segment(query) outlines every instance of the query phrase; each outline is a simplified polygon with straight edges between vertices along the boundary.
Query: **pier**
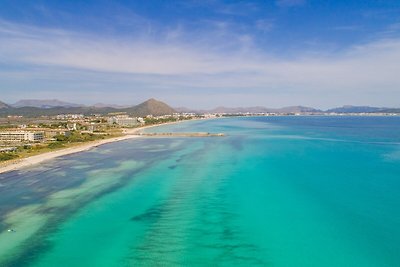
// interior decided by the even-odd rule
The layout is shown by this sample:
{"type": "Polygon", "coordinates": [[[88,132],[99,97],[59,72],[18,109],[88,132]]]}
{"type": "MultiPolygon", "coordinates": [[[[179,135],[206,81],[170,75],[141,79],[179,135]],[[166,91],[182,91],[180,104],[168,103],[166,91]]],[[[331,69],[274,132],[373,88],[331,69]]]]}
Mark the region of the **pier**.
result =
{"type": "Polygon", "coordinates": [[[226,135],[223,133],[218,133],[198,132],[191,132],[187,133],[183,132],[164,132],[162,133],[138,133],[139,136],[161,137],[222,137],[226,135]]]}

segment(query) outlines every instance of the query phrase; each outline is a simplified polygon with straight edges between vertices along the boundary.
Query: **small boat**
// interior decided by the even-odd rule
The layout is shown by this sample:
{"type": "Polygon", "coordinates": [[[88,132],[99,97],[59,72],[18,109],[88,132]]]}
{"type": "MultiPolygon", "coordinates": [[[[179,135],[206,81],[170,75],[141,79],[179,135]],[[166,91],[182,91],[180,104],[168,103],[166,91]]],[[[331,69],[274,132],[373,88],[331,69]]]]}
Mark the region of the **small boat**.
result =
{"type": "Polygon", "coordinates": [[[7,232],[17,232],[13,229],[8,229],[7,232]]]}

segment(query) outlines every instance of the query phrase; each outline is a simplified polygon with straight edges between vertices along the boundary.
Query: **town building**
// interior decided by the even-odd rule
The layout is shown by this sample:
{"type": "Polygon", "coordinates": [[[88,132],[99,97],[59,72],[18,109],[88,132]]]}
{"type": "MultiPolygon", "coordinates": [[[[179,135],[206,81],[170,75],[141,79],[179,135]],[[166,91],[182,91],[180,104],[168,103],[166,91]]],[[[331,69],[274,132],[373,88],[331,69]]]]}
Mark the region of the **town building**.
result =
{"type": "Polygon", "coordinates": [[[118,116],[115,116],[108,118],[107,122],[111,125],[116,124],[122,126],[129,127],[133,127],[138,125],[139,123],[137,118],[133,118],[126,115],[122,115],[118,116]]]}
{"type": "Polygon", "coordinates": [[[40,142],[44,140],[44,132],[21,131],[2,131],[4,132],[0,132],[0,141],[5,142],[21,142],[25,141],[32,142],[40,142]]]}
{"type": "Polygon", "coordinates": [[[56,119],[60,120],[77,119],[83,119],[84,117],[84,115],[82,114],[60,114],[56,116],[56,119]]]}

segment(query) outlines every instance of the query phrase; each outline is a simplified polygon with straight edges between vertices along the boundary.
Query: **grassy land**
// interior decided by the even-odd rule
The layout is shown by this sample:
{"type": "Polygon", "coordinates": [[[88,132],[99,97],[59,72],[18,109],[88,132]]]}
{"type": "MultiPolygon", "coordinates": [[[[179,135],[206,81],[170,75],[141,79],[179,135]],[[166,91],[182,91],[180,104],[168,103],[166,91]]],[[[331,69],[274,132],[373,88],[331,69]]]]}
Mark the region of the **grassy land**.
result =
{"type": "Polygon", "coordinates": [[[107,135],[101,135],[85,133],[83,134],[76,131],[71,133],[71,135],[67,136],[58,135],[54,137],[56,140],[49,143],[43,143],[28,145],[19,146],[15,152],[0,153],[0,163],[12,160],[25,158],[31,156],[62,149],[72,147],[78,146],[84,143],[115,137],[121,136],[121,130],[115,130],[107,133],[107,135]]]}
{"type": "MultiPolygon", "coordinates": [[[[107,129],[106,135],[91,133],[81,133],[78,131],[74,131],[68,136],[60,135],[56,135],[53,141],[45,143],[40,143],[36,144],[19,146],[15,152],[0,153],[0,164],[4,162],[28,157],[44,153],[72,147],[78,146],[84,143],[115,137],[122,136],[122,129],[118,127],[119,128],[111,128],[107,129]]],[[[194,118],[190,117],[181,117],[179,118],[145,118],[145,125],[157,125],[172,122],[184,120],[189,120],[194,118]]]]}
{"type": "Polygon", "coordinates": [[[15,159],[19,157],[19,155],[18,155],[14,152],[10,152],[12,153],[0,153],[0,162],[6,161],[9,160],[15,159]]]}

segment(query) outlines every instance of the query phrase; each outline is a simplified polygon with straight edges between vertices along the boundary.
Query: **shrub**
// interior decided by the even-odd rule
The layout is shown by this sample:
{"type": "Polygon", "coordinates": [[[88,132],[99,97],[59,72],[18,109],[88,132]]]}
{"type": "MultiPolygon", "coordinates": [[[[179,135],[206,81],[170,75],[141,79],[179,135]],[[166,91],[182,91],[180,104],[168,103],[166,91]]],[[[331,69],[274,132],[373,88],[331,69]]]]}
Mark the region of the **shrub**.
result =
{"type": "Polygon", "coordinates": [[[48,148],[53,149],[60,148],[64,147],[63,143],[59,142],[55,142],[48,144],[48,148]]]}
{"type": "Polygon", "coordinates": [[[17,158],[18,156],[18,155],[11,153],[0,153],[0,161],[5,161],[17,158]]]}

